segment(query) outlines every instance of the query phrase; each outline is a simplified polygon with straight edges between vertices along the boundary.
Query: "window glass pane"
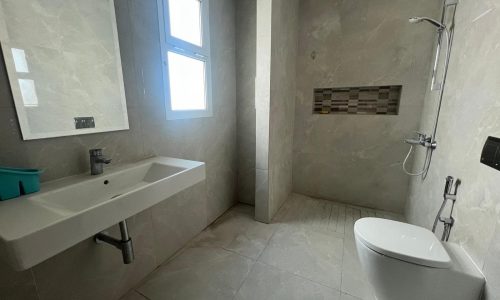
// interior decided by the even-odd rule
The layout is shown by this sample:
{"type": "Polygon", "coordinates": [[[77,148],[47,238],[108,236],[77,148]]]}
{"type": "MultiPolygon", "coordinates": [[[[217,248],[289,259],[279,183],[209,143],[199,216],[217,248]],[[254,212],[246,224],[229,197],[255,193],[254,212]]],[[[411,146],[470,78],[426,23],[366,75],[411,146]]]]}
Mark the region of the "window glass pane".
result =
{"type": "Polygon", "coordinates": [[[26,58],[25,51],[21,49],[13,48],[11,49],[14,61],[16,72],[21,73],[29,73],[28,63],[26,58]]]}
{"type": "Polygon", "coordinates": [[[38,105],[38,99],[34,81],[29,79],[18,79],[24,106],[27,107],[37,107],[38,105]]]}
{"type": "Polygon", "coordinates": [[[168,0],[169,6],[169,14],[171,35],[175,37],[196,45],[201,46],[202,42],[201,15],[201,0],[168,0]]]}
{"type": "Polygon", "coordinates": [[[168,54],[168,68],[170,84],[170,90],[171,110],[202,110],[206,109],[206,97],[205,66],[205,62],[200,60],[189,57],[169,51],[168,54]]]}

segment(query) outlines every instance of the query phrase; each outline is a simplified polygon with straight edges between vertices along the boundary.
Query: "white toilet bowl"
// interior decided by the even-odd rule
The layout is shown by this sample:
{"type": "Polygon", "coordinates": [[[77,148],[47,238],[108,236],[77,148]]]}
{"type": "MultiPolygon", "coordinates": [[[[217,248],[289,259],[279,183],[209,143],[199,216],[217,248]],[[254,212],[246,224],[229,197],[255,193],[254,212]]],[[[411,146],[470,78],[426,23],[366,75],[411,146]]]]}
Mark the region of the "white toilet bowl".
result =
{"type": "Polygon", "coordinates": [[[354,228],[356,245],[362,268],[378,300],[475,300],[480,299],[485,281],[484,277],[463,249],[454,243],[441,243],[432,232],[424,228],[404,223],[378,218],[363,218],[356,222],[354,228]]]}

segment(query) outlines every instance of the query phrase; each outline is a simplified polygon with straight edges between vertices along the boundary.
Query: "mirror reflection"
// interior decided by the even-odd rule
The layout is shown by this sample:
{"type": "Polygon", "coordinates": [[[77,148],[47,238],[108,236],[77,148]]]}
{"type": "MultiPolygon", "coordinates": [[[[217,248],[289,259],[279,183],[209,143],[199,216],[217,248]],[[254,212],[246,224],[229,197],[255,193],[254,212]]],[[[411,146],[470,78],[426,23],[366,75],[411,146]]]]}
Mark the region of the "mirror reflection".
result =
{"type": "Polygon", "coordinates": [[[44,1],[22,0],[0,0],[0,41],[22,133],[25,140],[120,130],[129,129],[114,8],[113,0],[94,0],[44,1]]]}

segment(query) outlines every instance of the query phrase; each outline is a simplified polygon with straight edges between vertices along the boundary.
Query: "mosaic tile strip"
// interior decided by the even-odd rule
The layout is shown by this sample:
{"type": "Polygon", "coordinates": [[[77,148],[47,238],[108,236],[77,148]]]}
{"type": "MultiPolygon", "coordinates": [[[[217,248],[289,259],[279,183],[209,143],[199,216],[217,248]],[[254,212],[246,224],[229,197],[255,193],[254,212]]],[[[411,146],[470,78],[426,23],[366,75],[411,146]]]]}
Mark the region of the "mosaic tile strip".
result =
{"type": "Polygon", "coordinates": [[[402,85],[396,85],[392,86],[351,87],[343,88],[320,88],[314,89],[314,101],[313,114],[353,114],[376,115],[397,115],[399,111],[399,106],[402,89],[402,85]]]}

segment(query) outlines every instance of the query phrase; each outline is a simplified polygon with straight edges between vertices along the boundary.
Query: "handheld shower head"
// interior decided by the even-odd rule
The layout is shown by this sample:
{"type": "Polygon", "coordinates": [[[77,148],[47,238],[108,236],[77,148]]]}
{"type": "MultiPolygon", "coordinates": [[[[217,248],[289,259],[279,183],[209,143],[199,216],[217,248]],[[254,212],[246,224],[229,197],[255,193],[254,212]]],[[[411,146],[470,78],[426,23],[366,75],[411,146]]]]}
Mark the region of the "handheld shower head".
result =
{"type": "Polygon", "coordinates": [[[446,29],[446,26],[443,24],[431,18],[425,17],[411,17],[410,19],[409,17],[409,22],[412,24],[420,23],[424,21],[428,22],[438,28],[438,30],[442,30],[446,29]]]}
{"type": "Polygon", "coordinates": [[[412,17],[410,18],[409,19],[409,23],[414,24],[419,23],[423,21],[424,20],[418,17],[412,17]]]}

